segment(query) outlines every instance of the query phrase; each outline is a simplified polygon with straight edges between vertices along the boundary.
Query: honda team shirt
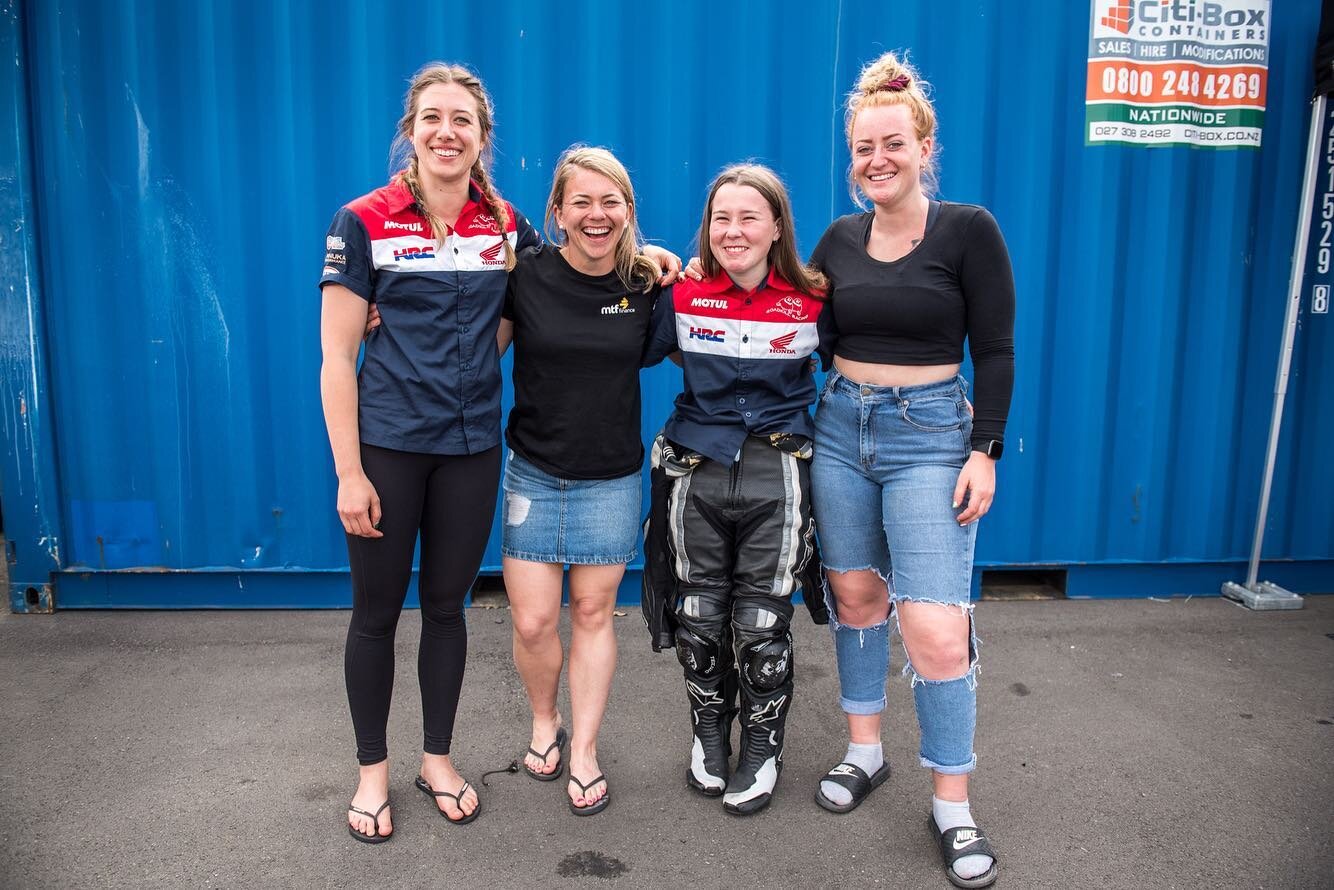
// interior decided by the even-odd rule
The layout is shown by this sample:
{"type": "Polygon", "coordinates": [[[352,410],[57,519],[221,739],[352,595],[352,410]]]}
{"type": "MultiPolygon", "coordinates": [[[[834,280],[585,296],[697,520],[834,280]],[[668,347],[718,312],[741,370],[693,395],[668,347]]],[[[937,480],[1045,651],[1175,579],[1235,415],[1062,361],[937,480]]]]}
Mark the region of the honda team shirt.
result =
{"type": "Polygon", "coordinates": [[[505,239],[517,250],[541,243],[534,226],[507,204],[509,219],[503,235],[496,220],[483,209],[475,182],[470,184],[469,201],[439,247],[426,220],[417,210],[409,189],[397,177],[387,185],[347,204],[336,213],[326,236],[326,253],[320,285],[339,284],[377,305],[382,322],[368,337],[359,374],[359,434],[362,443],[402,451],[436,454],[475,454],[495,446],[500,442],[501,378],[495,339],[506,289],[505,239]]]}
{"type": "Polygon", "coordinates": [[[663,431],[667,438],[722,464],[731,465],[747,436],[789,432],[813,438],[813,424],[808,410],[816,391],[809,359],[818,346],[817,320],[824,305],[820,300],[799,292],[772,270],[756,291],[741,290],[724,271],[705,281],[682,280],[657,303],[646,365],[655,363],[675,351],[681,350],[685,386],[663,431]]]}

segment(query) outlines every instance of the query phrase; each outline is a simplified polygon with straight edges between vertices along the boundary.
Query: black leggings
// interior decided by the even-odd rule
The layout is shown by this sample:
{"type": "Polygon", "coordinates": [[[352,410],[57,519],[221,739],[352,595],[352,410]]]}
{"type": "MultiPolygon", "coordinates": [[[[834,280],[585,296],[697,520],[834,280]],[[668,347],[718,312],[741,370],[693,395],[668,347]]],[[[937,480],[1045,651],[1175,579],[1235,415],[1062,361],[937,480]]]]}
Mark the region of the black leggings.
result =
{"type": "Polygon", "coordinates": [[[468,647],[462,604],[479,568],[492,525],[501,466],[499,446],[474,455],[448,456],[397,451],[361,444],[362,466],[381,499],[383,538],[347,537],[353,589],[353,609],[345,649],[345,675],[360,764],[369,765],[387,759],[386,729],[393,686],[395,630],[410,581],[414,547],[420,530],[421,542],[419,581],[422,627],[418,658],[418,673],[422,702],[425,753],[448,755],[468,647]]]}

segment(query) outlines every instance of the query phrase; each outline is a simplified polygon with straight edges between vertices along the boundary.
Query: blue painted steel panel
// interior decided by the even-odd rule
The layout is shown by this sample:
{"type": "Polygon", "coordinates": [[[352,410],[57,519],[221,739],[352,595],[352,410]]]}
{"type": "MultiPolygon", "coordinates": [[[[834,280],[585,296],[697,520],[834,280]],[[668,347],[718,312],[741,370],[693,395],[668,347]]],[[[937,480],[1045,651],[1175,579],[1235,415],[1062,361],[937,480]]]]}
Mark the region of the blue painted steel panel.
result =
{"type": "MultiPolygon", "coordinates": [[[[1242,566],[1250,543],[1295,224],[1318,4],[1275,3],[1264,147],[1256,152],[1083,145],[1088,9],[1084,4],[809,2],[626,5],[610,2],[374,6],[363,2],[198,3],[50,0],[25,5],[26,92],[31,98],[36,183],[37,248],[43,276],[6,258],[1,285],[40,288],[48,341],[61,526],[68,530],[66,566],[111,570],[148,566],[188,571],[158,605],[199,603],[186,588],[206,571],[310,571],[332,580],[310,604],[347,602],[338,571],[346,565],[318,396],[318,274],[323,231],[337,206],[385,181],[386,153],[408,76],[428,58],[467,61],[489,84],[498,108],[497,183],[521,211],[540,214],[555,156],[575,140],[613,147],[635,175],[645,233],[688,254],[708,179],[725,163],[752,157],[774,165],[791,185],[800,246],[807,253],[833,216],[850,211],[840,101],[862,63],[885,49],[908,47],[938,99],[943,198],[987,204],[999,219],[1012,250],[1019,292],[1017,388],[995,510],[982,527],[977,558],[982,566],[1201,563],[1242,566]]],[[[1320,448],[1331,439],[1330,331],[1308,318],[1300,332],[1265,558],[1334,562],[1334,515],[1324,506],[1334,475],[1320,448]]],[[[645,438],[662,423],[680,383],[672,366],[645,372],[645,438]]],[[[499,568],[498,535],[494,533],[485,568],[499,568]]]]}
{"type": "Polygon", "coordinates": [[[23,72],[27,60],[23,39],[23,11],[19,3],[11,0],[0,5],[0,57],[16,60],[0,77],[0,117],[6,124],[0,146],[0,426],[0,490],[7,547],[0,559],[6,559],[9,583],[4,595],[13,611],[49,611],[51,607],[50,575],[62,567],[60,503],[46,341],[45,307],[42,296],[36,235],[29,98],[23,72]]]}

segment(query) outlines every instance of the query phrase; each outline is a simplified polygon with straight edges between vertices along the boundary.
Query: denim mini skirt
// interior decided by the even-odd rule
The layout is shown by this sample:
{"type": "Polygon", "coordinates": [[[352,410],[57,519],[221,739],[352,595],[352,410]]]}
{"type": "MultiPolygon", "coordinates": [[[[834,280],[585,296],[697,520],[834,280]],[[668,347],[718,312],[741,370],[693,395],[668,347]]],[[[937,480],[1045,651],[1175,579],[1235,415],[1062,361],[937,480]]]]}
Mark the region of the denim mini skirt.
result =
{"type": "Polygon", "coordinates": [[[511,450],[505,460],[502,552],[505,557],[543,563],[607,565],[626,564],[636,559],[641,517],[642,477],[638,472],[623,477],[601,480],[566,479],[547,473],[511,450]]]}

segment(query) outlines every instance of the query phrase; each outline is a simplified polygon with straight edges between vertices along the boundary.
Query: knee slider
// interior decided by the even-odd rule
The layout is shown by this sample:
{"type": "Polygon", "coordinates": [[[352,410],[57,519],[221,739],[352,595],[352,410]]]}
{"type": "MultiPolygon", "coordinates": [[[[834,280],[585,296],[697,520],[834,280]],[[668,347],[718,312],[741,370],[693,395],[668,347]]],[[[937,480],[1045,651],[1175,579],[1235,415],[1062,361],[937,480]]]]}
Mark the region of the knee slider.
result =
{"type": "Polygon", "coordinates": [[[708,638],[697,633],[684,625],[679,625],[676,631],[676,648],[678,659],[683,666],[701,679],[712,679],[721,675],[724,669],[722,648],[717,641],[708,638]]]}
{"type": "Polygon", "coordinates": [[[779,689],[792,677],[792,640],[789,632],[784,631],[781,635],[752,640],[739,647],[738,658],[742,682],[751,689],[768,692],[779,689]]]}

